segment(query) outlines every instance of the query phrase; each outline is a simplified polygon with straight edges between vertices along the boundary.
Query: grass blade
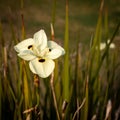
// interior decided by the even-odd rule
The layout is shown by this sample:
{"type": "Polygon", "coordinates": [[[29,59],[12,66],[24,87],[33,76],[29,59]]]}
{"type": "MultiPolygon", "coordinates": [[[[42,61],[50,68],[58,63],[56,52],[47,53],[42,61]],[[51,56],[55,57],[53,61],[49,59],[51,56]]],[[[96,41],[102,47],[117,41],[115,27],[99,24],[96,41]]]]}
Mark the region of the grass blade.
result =
{"type": "Polygon", "coordinates": [[[64,57],[65,57],[64,60],[64,68],[63,72],[64,70],[63,77],[63,92],[64,96],[63,94],[65,100],[66,99],[68,102],[69,100],[69,83],[70,85],[69,80],[69,26],[68,11],[68,0],[66,0],[66,13],[65,28],[65,37],[64,46],[66,53],[64,57]]]}

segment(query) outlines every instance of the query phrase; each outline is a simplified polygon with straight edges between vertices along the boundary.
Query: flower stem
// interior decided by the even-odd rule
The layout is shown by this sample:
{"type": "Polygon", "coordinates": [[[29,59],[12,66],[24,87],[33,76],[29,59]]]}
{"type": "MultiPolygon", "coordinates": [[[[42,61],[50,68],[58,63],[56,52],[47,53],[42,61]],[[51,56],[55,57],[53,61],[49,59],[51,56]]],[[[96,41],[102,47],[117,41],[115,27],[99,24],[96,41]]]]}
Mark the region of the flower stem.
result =
{"type": "Polygon", "coordinates": [[[76,111],[73,116],[72,120],[75,120],[75,118],[77,114],[83,106],[85,104],[86,98],[84,98],[81,104],[76,111]]]}
{"type": "Polygon", "coordinates": [[[54,104],[56,111],[58,120],[60,120],[60,115],[59,115],[57,103],[54,89],[54,83],[53,85],[54,81],[53,83],[54,77],[54,73],[52,73],[51,76],[50,83],[53,96],[54,104]]]}

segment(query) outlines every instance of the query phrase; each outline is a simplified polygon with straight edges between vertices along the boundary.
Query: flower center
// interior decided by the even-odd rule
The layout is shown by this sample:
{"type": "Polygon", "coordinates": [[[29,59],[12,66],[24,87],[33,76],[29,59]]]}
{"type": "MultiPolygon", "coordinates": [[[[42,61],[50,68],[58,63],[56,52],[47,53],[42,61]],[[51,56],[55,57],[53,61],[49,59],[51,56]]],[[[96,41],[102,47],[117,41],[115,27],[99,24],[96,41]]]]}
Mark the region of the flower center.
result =
{"type": "Polygon", "coordinates": [[[51,52],[51,49],[47,47],[44,49],[42,50],[38,49],[40,48],[35,45],[30,45],[29,44],[28,49],[31,50],[39,59],[40,57],[39,62],[44,62],[46,60],[44,59],[43,59],[47,53],[51,52]]]}
{"type": "Polygon", "coordinates": [[[46,48],[40,52],[40,57],[43,57],[50,51],[49,48],[46,48]]]}
{"type": "Polygon", "coordinates": [[[28,48],[30,50],[37,56],[42,57],[40,55],[40,51],[38,49],[35,45],[29,45],[28,48]]]}

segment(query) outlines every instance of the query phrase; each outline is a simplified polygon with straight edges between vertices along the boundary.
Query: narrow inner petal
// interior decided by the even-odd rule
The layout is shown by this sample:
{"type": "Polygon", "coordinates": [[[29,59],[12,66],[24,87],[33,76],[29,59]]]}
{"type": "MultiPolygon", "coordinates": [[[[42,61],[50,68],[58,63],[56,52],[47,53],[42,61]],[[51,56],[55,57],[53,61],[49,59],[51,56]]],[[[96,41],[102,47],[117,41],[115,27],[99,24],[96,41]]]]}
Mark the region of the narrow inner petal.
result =
{"type": "Polygon", "coordinates": [[[47,46],[47,37],[45,32],[43,31],[45,30],[41,30],[39,31],[34,34],[34,38],[33,38],[35,41],[36,46],[39,46],[39,49],[42,50],[46,48],[47,46]]]}

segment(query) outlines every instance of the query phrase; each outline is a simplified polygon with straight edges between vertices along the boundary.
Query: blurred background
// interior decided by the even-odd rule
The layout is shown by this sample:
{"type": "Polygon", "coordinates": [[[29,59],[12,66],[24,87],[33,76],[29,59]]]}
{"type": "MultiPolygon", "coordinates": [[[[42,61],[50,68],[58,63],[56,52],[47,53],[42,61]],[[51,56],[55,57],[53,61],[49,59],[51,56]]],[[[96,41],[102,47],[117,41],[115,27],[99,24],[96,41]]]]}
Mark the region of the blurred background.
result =
{"type": "MultiPolygon", "coordinates": [[[[10,37],[10,27],[9,22],[12,22],[13,25],[17,36],[19,37],[20,36],[21,18],[21,14],[24,14],[24,19],[25,29],[27,30],[26,35],[28,37],[33,37],[30,35],[33,35],[34,31],[38,31],[39,29],[44,28],[48,36],[50,36],[50,23],[53,22],[52,19],[52,14],[54,14],[53,10],[54,4],[54,0],[26,0],[10,0],[12,1],[6,0],[1,0],[0,5],[0,16],[1,22],[3,25],[3,31],[5,34],[5,36],[9,42],[10,37]]],[[[70,38],[69,36],[70,42],[70,46],[75,47],[74,43],[76,38],[77,36],[81,42],[85,43],[89,43],[90,41],[91,36],[94,32],[97,21],[98,15],[99,14],[100,0],[69,0],[69,26],[70,38]]],[[[54,25],[56,40],[60,40],[63,41],[64,37],[63,38],[65,26],[65,0],[58,1],[56,0],[56,5],[55,12],[56,12],[55,16],[54,25]]],[[[107,12],[108,10],[109,30],[112,33],[116,24],[120,19],[120,1],[118,0],[107,0],[105,1],[107,12]]]]}

